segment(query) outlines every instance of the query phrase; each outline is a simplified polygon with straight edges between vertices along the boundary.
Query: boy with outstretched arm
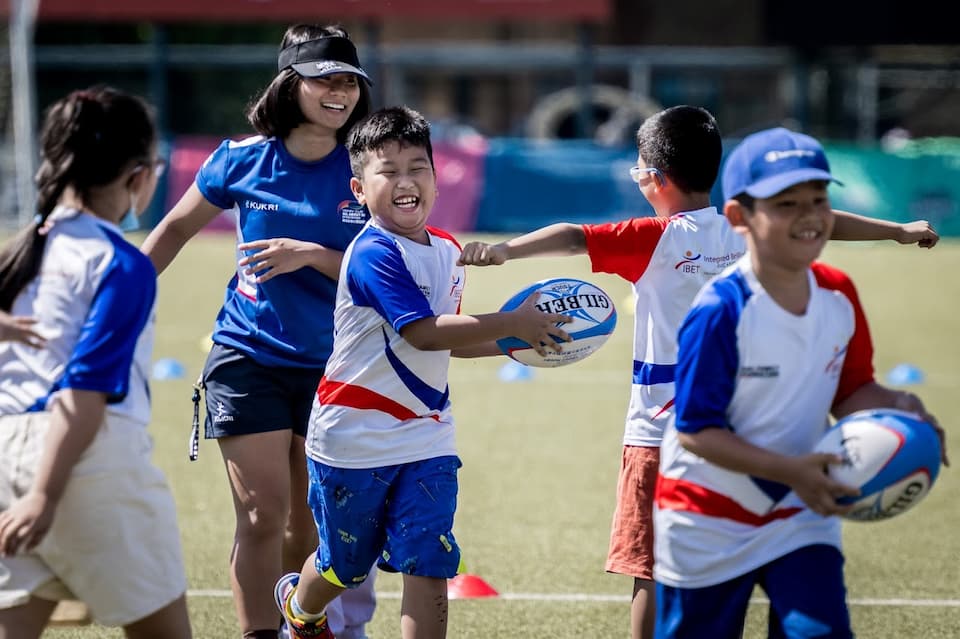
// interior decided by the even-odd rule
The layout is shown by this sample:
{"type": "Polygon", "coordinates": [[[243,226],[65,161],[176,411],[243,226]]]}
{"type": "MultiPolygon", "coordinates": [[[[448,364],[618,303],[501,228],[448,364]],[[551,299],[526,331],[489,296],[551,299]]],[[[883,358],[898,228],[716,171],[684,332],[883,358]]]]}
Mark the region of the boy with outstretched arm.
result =
{"type": "MultiPolygon", "coordinates": [[[[471,243],[464,247],[461,263],[476,265],[502,264],[509,259],[537,256],[589,254],[593,271],[617,274],[632,284],[635,295],[635,316],[631,397],[627,414],[617,492],[606,570],[634,577],[631,611],[631,637],[638,639],[653,637],[654,604],[652,507],[663,430],[673,419],[677,329],[696,293],[709,279],[737,260],[745,251],[744,241],[710,202],[710,193],[718,174],[722,156],[722,141],[715,118],[703,108],[683,105],[666,109],[646,119],[637,133],[637,164],[629,173],[657,215],[608,224],[555,224],[499,244],[471,243]]],[[[903,225],[838,212],[838,222],[833,239],[889,239],[932,247],[939,237],[924,220],[903,225]]]]}
{"type": "Polygon", "coordinates": [[[402,106],[375,112],[354,127],[347,142],[353,174],[350,185],[358,202],[368,207],[371,219],[345,252],[338,285],[333,353],[317,390],[306,441],[310,482],[309,499],[321,539],[316,553],[307,558],[299,575],[287,574],[276,585],[277,602],[289,624],[292,638],[331,637],[324,614],[324,606],[345,590],[361,584],[376,559],[384,569],[403,573],[401,635],[404,639],[445,637],[447,624],[447,579],[457,574],[461,554],[452,531],[457,492],[457,455],[447,380],[450,356],[500,355],[494,340],[516,335],[543,353],[569,337],[558,325],[570,321],[566,316],[539,312],[534,295],[515,311],[472,316],[459,314],[465,269],[456,263],[462,249],[450,235],[426,225],[437,194],[429,126],[420,114],[402,106]]]}
{"type": "Polygon", "coordinates": [[[874,382],[870,334],[852,281],[840,270],[815,262],[835,226],[826,187],[834,180],[821,145],[811,137],[778,128],[748,136],[730,155],[723,174],[724,212],[736,230],[746,236],[747,254],[709,283],[698,295],[679,330],[676,375],[676,420],[664,431],[655,515],[656,638],[740,638],[749,600],[756,584],[764,589],[770,601],[769,636],[843,638],[853,637],[845,597],[839,515],[851,507],[838,506],[836,498],[858,494],[857,489],[833,481],[824,470],[827,464],[843,462],[837,455],[811,452],[829,425],[829,415],[840,418],[860,409],[890,407],[917,412],[943,433],[917,396],[887,388],[874,382]]]}

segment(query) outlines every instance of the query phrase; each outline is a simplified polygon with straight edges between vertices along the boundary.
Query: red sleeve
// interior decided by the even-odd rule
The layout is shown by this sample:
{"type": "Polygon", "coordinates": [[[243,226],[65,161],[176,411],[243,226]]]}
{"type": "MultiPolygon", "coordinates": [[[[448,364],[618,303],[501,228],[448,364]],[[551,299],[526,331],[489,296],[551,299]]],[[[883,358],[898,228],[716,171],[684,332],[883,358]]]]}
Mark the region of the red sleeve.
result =
{"type": "Polygon", "coordinates": [[[669,222],[669,218],[651,217],[642,217],[614,223],[582,225],[586,240],[587,253],[590,257],[593,271],[616,274],[631,282],[636,282],[643,275],[658,244],[669,222]]]}
{"type": "Polygon", "coordinates": [[[446,239],[450,241],[460,249],[462,250],[462,246],[460,244],[453,235],[446,231],[429,225],[425,227],[428,232],[438,237],[446,239]]]}
{"type": "Polygon", "coordinates": [[[855,322],[854,333],[849,342],[837,390],[834,399],[834,405],[844,400],[863,385],[874,381],[873,354],[873,347],[868,325],[853,282],[843,271],[817,261],[812,267],[816,280],[822,288],[839,291],[847,297],[853,307],[855,322]]]}

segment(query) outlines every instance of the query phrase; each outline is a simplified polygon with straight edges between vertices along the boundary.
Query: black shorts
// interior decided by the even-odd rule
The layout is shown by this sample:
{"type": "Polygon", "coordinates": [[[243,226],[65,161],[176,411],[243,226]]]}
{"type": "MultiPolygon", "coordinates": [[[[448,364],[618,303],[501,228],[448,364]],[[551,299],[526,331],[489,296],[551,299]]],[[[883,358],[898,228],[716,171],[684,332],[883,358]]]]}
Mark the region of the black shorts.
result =
{"type": "Polygon", "coordinates": [[[232,348],[214,344],[207,359],[203,372],[206,412],[205,435],[208,439],[289,429],[301,436],[306,435],[310,413],[318,384],[324,372],[323,368],[270,367],[259,364],[246,355],[232,348]]]}

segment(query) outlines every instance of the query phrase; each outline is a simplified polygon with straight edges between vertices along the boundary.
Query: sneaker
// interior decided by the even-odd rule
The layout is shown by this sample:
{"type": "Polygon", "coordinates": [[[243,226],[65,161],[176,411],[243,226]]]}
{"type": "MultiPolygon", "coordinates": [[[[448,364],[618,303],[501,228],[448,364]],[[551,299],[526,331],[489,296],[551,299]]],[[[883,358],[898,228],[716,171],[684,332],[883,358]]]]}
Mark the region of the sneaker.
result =
{"type": "Polygon", "coordinates": [[[283,615],[288,634],[291,639],[335,639],[334,634],[330,630],[325,615],[316,621],[304,622],[294,618],[290,605],[290,601],[295,591],[299,578],[299,573],[289,573],[280,578],[275,587],[275,599],[278,607],[283,615]]]}

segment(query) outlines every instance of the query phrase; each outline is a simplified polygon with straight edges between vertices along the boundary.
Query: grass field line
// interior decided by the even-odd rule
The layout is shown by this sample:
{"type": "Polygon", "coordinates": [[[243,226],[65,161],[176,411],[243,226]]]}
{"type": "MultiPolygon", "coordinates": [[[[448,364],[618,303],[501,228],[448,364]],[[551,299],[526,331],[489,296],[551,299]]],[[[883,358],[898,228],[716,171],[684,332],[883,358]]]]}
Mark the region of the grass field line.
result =
{"type": "MultiPolygon", "coordinates": [[[[616,602],[630,602],[629,595],[577,593],[502,593],[496,598],[512,601],[573,602],[595,603],[616,602]]],[[[848,599],[848,605],[872,607],[919,607],[960,608],[960,599],[861,598],[863,599],[848,599]]],[[[187,593],[189,597],[208,598],[232,598],[232,591],[223,589],[191,589],[187,593]]],[[[397,591],[379,591],[376,597],[386,599],[400,599],[401,593],[397,591]]],[[[766,598],[753,598],[751,604],[768,604],[766,598]]]]}

